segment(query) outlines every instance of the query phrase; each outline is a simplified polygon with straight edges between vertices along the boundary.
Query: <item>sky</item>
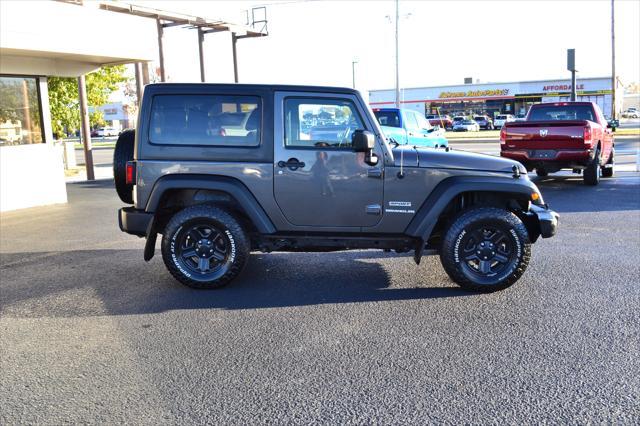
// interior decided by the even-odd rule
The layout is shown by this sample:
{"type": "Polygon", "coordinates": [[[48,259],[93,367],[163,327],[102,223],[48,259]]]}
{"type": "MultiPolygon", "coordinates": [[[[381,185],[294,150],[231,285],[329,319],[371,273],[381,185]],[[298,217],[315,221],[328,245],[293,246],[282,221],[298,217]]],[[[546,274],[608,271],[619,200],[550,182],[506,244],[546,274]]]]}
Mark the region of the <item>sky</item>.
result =
{"type": "MultiPolygon", "coordinates": [[[[566,68],[566,49],[575,47],[578,77],[611,76],[611,4],[609,0],[573,1],[461,1],[400,1],[400,81],[403,88],[461,84],[466,76],[484,82],[520,81],[571,77],[566,68]]],[[[242,23],[244,10],[266,4],[269,32],[268,38],[238,40],[239,79],[241,83],[272,83],[352,86],[352,62],[356,60],[355,70],[356,88],[362,91],[393,88],[395,84],[394,1],[169,1],[144,1],[145,6],[242,23]]],[[[615,0],[617,73],[624,83],[640,80],[640,0],[615,0]]],[[[199,81],[197,35],[195,30],[169,28],[165,32],[166,69],[171,82],[199,81]]],[[[207,82],[233,82],[233,74],[230,34],[221,33],[206,35],[205,56],[207,82]]]]}

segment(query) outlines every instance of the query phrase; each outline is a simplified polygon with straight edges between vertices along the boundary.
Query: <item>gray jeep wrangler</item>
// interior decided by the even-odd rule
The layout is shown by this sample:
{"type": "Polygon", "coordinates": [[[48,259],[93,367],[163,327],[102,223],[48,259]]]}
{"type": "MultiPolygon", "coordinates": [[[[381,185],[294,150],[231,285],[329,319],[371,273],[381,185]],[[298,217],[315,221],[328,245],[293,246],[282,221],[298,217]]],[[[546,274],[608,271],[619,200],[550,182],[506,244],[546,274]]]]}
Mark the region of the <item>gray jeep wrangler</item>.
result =
{"type": "Polygon", "coordinates": [[[356,249],[378,249],[413,253],[417,264],[425,254],[438,254],[449,277],[463,288],[489,292],[510,287],[524,273],[530,258],[530,245],[540,237],[554,236],[559,216],[547,208],[539,191],[521,164],[507,159],[450,150],[402,146],[384,137],[373,114],[356,90],[327,87],[205,84],[152,84],[145,87],[137,129],[123,132],[118,140],[114,155],[115,188],[123,202],[134,205],[119,210],[119,225],[124,232],[147,238],[144,260],[153,258],[157,234],[162,234],[161,253],[168,270],[178,281],[195,288],[218,288],[232,281],[245,267],[251,251],[309,251],[322,252],[356,249]]]}

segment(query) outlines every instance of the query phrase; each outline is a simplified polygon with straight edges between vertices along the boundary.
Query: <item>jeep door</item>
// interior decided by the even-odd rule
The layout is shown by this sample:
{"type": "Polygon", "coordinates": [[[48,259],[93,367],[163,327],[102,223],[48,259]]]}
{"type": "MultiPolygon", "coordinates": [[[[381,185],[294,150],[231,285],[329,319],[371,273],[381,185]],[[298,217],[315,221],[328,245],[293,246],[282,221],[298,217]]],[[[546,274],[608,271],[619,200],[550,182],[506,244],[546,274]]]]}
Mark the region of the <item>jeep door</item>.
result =
{"type": "Polygon", "coordinates": [[[367,114],[356,96],[344,94],[277,92],[274,98],[274,193],[275,199],[284,216],[291,224],[301,226],[352,227],[367,227],[376,225],[382,217],[383,187],[382,170],[383,164],[379,141],[376,145],[375,151],[379,159],[377,166],[365,163],[365,153],[354,151],[351,142],[353,131],[360,129],[375,132],[367,114]]]}

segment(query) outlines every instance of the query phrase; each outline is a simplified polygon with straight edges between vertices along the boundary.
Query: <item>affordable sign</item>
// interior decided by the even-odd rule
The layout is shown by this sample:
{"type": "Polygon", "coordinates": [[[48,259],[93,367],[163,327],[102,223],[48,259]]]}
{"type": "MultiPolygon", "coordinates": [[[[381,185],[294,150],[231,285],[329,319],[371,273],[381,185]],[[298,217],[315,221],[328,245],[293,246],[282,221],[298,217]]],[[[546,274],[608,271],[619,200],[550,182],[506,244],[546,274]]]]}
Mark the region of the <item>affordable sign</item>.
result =
{"type": "MultiPolygon", "coordinates": [[[[573,88],[571,84],[557,84],[555,85],[545,85],[542,90],[545,92],[550,91],[556,92],[557,91],[569,91],[573,88]]],[[[584,84],[579,84],[576,86],[576,90],[583,90],[584,88],[584,84]]]]}

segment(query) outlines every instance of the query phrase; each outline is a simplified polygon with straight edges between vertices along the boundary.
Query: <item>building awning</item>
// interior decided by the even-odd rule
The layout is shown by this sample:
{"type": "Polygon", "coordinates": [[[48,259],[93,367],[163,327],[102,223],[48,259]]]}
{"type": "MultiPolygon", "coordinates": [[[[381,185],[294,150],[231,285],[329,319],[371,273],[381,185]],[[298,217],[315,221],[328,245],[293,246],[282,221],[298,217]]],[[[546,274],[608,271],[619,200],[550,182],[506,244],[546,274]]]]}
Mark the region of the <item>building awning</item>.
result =
{"type": "Polygon", "coordinates": [[[89,2],[84,6],[52,1],[38,1],[18,2],[1,2],[0,25],[0,74],[12,74],[75,77],[95,70],[104,65],[110,65],[154,60],[157,49],[157,29],[154,21],[143,17],[111,12],[94,7],[89,2]]]}

